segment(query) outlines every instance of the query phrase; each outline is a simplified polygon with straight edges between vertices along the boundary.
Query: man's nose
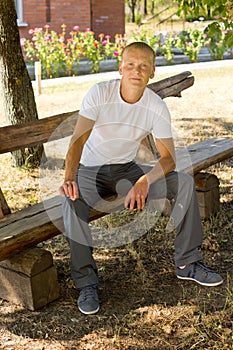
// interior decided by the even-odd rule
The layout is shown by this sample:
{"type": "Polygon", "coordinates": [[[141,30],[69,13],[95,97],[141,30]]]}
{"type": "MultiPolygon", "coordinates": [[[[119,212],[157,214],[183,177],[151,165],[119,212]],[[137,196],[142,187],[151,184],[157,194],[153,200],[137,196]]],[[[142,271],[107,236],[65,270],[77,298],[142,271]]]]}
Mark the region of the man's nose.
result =
{"type": "Polygon", "coordinates": [[[141,70],[141,69],[140,65],[136,65],[135,67],[135,71],[139,73],[141,70]]]}

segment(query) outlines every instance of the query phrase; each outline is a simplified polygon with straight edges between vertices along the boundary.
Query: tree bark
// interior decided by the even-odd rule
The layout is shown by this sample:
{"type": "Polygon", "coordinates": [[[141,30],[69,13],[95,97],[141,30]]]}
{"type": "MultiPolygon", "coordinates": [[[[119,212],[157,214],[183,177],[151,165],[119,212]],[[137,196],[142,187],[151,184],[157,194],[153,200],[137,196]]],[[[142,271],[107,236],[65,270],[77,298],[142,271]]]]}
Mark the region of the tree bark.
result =
{"type": "Polygon", "coordinates": [[[152,0],[151,3],[151,14],[154,15],[154,13],[155,5],[154,0],[152,0]]]}
{"type": "Polygon", "coordinates": [[[147,0],[144,0],[144,15],[146,16],[148,14],[147,11],[147,0]]]}
{"type": "MultiPolygon", "coordinates": [[[[22,124],[27,122],[34,121],[38,119],[37,111],[34,94],[30,78],[26,67],[21,49],[19,32],[17,24],[17,17],[14,0],[0,0],[0,80],[2,87],[2,91],[4,110],[6,117],[10,124],[22,124]]],[[[39,145],[34,147],[16,151],[13,154],[15,166],[19,166],[26,165],[32,167],[38,166],[43,152],[43,146],[39,145]]]]}
{"type": "Polygon", "coordinates": [[[128,5],[131,11],[131,22],[134,23],[135,23],[135,10],[137,2],[137,0],[128,0],[128,5]]]}

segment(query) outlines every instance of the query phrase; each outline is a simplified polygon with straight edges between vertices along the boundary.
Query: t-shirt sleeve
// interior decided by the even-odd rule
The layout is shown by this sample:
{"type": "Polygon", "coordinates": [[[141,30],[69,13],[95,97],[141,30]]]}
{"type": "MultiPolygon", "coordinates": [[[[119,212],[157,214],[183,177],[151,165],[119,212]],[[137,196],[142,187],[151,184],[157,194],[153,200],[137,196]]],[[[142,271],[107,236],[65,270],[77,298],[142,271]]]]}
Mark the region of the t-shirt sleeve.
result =
{"type": "Polygon", "coordinates": [[[82,102],[79,114],[87,118],[96,121],[99,114],[100,105],[99,96],[99,89],[97,84],[94,84],[87,93],[82,102]]]}
{"type": "Polygon", "coordinates": [[[171,138],[173,137],[172,133],[171,122],[171,116],[166,104],[165,103],[164,101],[161,101],[161,104],[156,118],[153,126],[153,133],[155,138],[171,138]]]}

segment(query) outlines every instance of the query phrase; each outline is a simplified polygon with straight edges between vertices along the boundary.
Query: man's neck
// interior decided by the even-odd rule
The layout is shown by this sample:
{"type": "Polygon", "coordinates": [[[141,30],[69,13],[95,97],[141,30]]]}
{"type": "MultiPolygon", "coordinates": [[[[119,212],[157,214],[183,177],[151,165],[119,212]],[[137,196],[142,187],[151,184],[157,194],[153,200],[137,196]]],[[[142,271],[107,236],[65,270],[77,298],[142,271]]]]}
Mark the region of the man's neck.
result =
{"type": "Polygon", "coordinates": [[[124,101],[128,103],[133,104],[140,100],[140,99],[142,96],[145,89],[146,88],[140,89],[136,88],[138,87],[132,88],[133,87],[126,89],[128,88],[123,86],[125,85],[121,83],[120,90],[121,97],[124,101]]]}

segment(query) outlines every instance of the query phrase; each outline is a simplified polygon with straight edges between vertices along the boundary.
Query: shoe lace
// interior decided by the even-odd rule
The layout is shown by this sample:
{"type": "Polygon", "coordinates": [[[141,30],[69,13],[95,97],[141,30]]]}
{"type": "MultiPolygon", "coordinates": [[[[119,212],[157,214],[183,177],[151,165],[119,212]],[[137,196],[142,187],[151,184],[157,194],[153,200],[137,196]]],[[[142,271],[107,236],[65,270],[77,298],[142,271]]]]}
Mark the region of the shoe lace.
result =
{"type": "Polygon", "coordinates": [[[209,270],[206,266],[199,262],[196,263],[196,268],[200,268],[198,269],[203,270],[201,271],[207,275],[212,272],[210,270],[210,268],[209,270]]]}
{"type": "Polygon", "coordinates": [[[95,285],[91,285],[93,286],[88,286],[83,288],[81,291],[81,297],[84,299],[92,298],[96,297],[97,293],[97,286],[95,285]]]}

